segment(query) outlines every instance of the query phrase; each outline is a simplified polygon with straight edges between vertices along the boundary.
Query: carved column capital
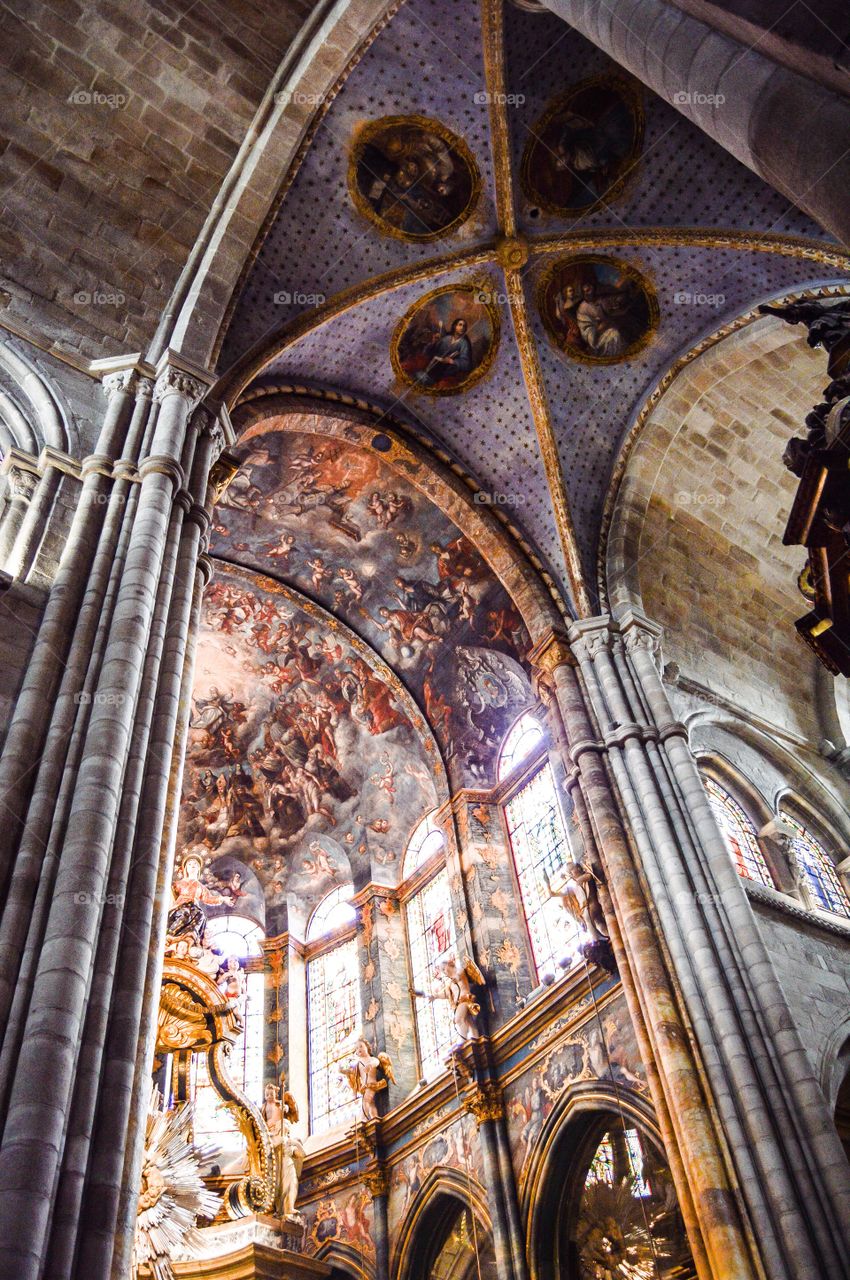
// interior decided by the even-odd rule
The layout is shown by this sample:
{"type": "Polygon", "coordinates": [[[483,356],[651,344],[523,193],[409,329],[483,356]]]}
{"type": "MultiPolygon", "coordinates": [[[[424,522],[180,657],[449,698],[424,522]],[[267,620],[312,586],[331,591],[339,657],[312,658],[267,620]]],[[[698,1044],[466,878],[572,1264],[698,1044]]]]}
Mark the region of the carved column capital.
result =
{"type": "Polygon", "coordinates": [[[28,502],[33,496],[39,478],[37,474],[30,470],[18,465],[14,465],[8,468],[8,482],[13,496],[23,498],[28,502]]]}
{"type": "Polygon", "coordinates": [[[161,403],[168,395],[178,395],[187,401],[197,403],[205,395],[206,387],[201,380],[184,370],[168,364],[157,377],[154,389],[154,400],[161,403]]]}
{"type": "Polygon", "coordinates": [[[222,448],[212,466],[210,471],[209,482],[212,492],[213,503],[218,503],[231,482],[237,473],[241,464],[239,459],[229,451],[223,448],[224,438],[220,426],[216,425],[222,439],[222,448]]]}
{"type": "Polygon", "coordinates": [[[494,1121],[502,1118],[504,1114],[504,1108],[501,1089],[495,1081],[485,1081],[472,1088],[464,1100],[464,1109],[473,1115],[479,1127],[483,1121],[494,1121]]]}
{"type": "Polygon", "coordinates": [[[367,1168],[362,1175],[362,1183],[374,1201],[377,1197],[389,1195],[390,1179],[389,1173],[385,1166],[379,1162],[367,1168]]]}
{"type": "MultiPolygon", "coordinates": [[[[110,373],[103,378],[102,385],[106,397],[110,401],[119,394],[132,394],[138,392],[138,384],[141,380],[134,369],[130,368],[110,373]]],[[[148,378],[143,380],[149,382],[148,378]]]]}

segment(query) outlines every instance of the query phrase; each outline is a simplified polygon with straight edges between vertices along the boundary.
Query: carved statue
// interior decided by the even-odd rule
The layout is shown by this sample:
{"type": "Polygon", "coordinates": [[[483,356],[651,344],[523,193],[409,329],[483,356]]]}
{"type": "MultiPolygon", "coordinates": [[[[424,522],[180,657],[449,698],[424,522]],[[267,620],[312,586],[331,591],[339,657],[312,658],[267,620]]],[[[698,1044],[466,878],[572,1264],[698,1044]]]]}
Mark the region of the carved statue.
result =
{"type": "Polygon", "coordinates": [[[807,344],[814,348],[821,345],[829,354],[850,336],[850,300],[834,302],[830,299],[804,299],[799,301],[777,306],[764,304],[758,308],[761,313],[774,315],[790,324],[804,324],[808,331],[807,344]]]}
{"type": "MultiPolygon", "coordinates": [[[[292,1124],[298,1120],[298,1109],[294,1097],[284,1089],[281,1102],[278,1086],[269,1082],[265,1087],[262,1114],[272,1139],[276,1165],[275,1213],[280,1217],[292,1217],[295,1213],[299,1181],[305,1156],[304,1148],[299,1138],[292,1134],[292,1124]]],[[[286,1078],[280,1077],[283,1084],[286,1078]]]]}
{"type": "Polygon", "coordinates": [[[430,1000],[445,999],[451,1004],[454,1023],[461,1041],[475,1040],[482,1035],[478,1020],[482,1009],[474,991],[474,987],[484,987],[486,983],[483,975],[475,963],[467,956],[462,967],[455,957],[449,957],[437,966],[439,990],[432,993],[414,992],[419,996],[430,1000]]]}
{"type": "Polygon", "coordinates": [[[587,933],[592,942],[608,941],[609,937],[603,911],[599,899],[596,875],[580,862],[572,862],[569,867],[569,877],[562,889],[554,890],[549,882],[550,895],[560,900],[565,910],[587,933]]]}
{"type": "Polygon", "coordinates": [[[167,919],[167,937],[172,938],[187,935],[193,935],[198,944],[202,944],[206,927],[206,917],[201,904],[218,905],[227,901],[222,895],[204,885],[200,879],[203,868],[203,859],[194,853],[188,853],[183,861],[179,876],[175,880],[172,888],[174,902],[167,919]]]}
{"type": "Polygon", "coordinates": [[[373,1054],[370,1045],[365,1039],[361,1039],[358,1043],[353,1057],[343,1071],[354,1094],[360,1097],[363,1119],[367,1121],[377,1119],[379,1114],[375,1094],[386,1089],[389,1082],[396,1082],[390,1057],[385,1053],[373,1054]]]}

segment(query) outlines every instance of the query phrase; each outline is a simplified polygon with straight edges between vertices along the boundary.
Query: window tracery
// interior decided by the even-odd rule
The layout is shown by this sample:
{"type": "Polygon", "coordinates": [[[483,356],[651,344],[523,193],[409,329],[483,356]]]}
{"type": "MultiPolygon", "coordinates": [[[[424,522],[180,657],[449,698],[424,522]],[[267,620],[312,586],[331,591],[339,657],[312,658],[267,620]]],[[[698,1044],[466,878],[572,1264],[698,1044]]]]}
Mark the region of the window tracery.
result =
{"type": "Polygon", "coordinates": [[[783,811],[782,818],[795,832],[791,845],[791,850],[800,874],[818,906],[825,910],[850,919],[850,899],[840,880],[833,861],[828,852],[811,830],[789,812],[783,811]]]}
{"type": "MultiPolygon", "coordinates": [[[[405,912],[412,990],[430,994],[435,988],[438,980],[438,965],[456,951],[456,938],[448,873],[444,864],[406,901],[405,912]]],[[[428,1081],[443,1071],[444,1061],[456,1038],[450,1007],[445,1000],[432,1001],[421,995],[414,995],[414,1006],[421,1076],[428,1081]]],[[[409,877],[445,846],[445,835],[434,822],[432,814],[428,814],[415,829],[408,844],[403,864],[403,876],[409,877]]]]}
{"type": "Polygon", "coordinates": [[[556,973],[559,960],[575,953],[584,934],[577,924],[568,920],[558,900],[552,897],[551,890],[562,887],[573,857],[556,790],[552,768],[548,758],[505,805],[504,813],[538,980],[556,973]]]}
{"type": "MultiPolygon", "coordinates": [[[[322,1133],[354,1119],[357,1112],[357,1105],[341,1069],[354,1050],[360,1032],[361,1014],[357,943],[353,936],[334,942],[309,958],[307,963],[308,1063],[310,1114],[310,1131],[314,1134],[322,1133]]],[[[354,926],[355,910],[351,902],[354,886],[344,885],[332,891],[318,904],[308,924],[307,943],[315,942],[347,925],[354,926]]]]}
{"type": "Polygon", "coordinates": [[[775,887],[774,880],[758,843],[756,829],[743,808],[733,796],[712,777],[703,774],[703,781],[713,813],[726,842],[728,849],[739,875],[770,887],[775,887]]]}

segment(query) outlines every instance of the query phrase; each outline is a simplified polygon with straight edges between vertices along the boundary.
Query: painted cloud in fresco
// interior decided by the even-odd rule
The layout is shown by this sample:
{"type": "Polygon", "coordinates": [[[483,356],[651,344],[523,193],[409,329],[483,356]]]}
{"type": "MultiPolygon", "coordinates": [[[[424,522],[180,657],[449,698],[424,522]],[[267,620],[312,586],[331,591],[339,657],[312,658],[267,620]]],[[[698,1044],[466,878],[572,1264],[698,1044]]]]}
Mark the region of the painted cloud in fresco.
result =
{"type": "MultiPolygon", "coordinates": [[[[377,651],[413,693],[435,731],[456,786],[492,782],[495,756],[509,725],[532,698],[521,660],[528,648],[527,632],[509,597],[474,546],[433,502],[382,460],[380,453],[337,438],[281,430],[265,423],[244,436],[240,448],[243,464],[217,509],[213,553],[255,567],[284,580],[331,610],[377,651]]],[[[370,695],[377,717],[393,715],[392,707],[370,695]]]]}
{"type": "Polygon", "coordinates": [[[366,648],[314,605],[300,604],[280,585],[243,570],[220,566],[206,594],[198,653],[179,836],[182,848],[198,849],[209,872],[221,879],[237,859],[260,878],[268,902],[281,903],[290,892],[304,903],[349,880],[359,864],[382,880],[395,880],[406,840],[418,820],[437,803],[434,744],[408,696],[393,677],[365,659],[366,648]]]}

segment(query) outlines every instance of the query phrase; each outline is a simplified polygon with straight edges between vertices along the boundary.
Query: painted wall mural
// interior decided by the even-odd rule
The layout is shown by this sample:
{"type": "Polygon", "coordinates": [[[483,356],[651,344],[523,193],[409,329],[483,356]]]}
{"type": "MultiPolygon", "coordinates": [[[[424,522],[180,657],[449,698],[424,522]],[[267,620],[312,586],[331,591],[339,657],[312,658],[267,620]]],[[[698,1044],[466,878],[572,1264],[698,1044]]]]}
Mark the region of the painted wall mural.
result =
{"type": "Polygon", "coordinates": [[[463,1114],[437,1133],[432,1133],[425,1142],[418,1146],[392,1167],[388,1211],[390,1237],[395,1240],[402,1223],[428,1175],[437,1167],[459,1170],[474,1183],[482,1184],[482,1157],[479,1132],[475,1121],[469,1114],[463,1114]]]}
{"type": "Polygon", "coordinates": [[[558,1023],[547,1030],[545,1037],[553,1040],[552,1048],[505,1090],[509,1140],[518,1181],[520,1185],[530,1156],[545,1122],[563,1091],[576,1081],[597,1079],[611,1082],[647,1094],[645,1073],[624,999],[620,997],[608,1003],[600,1011],[601,1023],[593,1016],[556,1039],[558,1023]]]}
{"type": "Polygon", "coordinates": [[[548,212],[574,215],[589,212],[614,199],[634,172],[643,141],[644,119],[639,87],[621,77],[604,76],[582,82],[554,99],[530,131],[521,166],[521,184],[529,202],[548,212]]]}
{"type": "Polygon", "coordinates": [[[597,255],[580,255],[555,263],[542,276],[538,291],[538,303],[546,330],[556,348],[572,358],[589,363],[612,364],[632,358],[648,344],[658,323],[659,309],[654,289],[637,269],[619,260],[597,255]]]}
{"type": "MultiPolygon", "coordinates": [[[[530,642],[514,604],[474,546],[430,499],[382,459],[380,451],[342,439],[283,429],[279,418],[252,427],[240,441],[241,468],[216,511],[213,553],[270,572],[330,609],[380,654],[410,689],[434,730],[456,786],[492,783],[495,754],[509,725],[532,699],[523,661],[530,642]]],[[[392,731],[400,711],[385,683],[369,672],[365,662],[350,661],[345,694],[353,716],[372,743],[392,731]]],[[[244,623],[264,661],[257,663],[270,690],[282,697],[294,673],[307,681],[310,662],[295,654],[288,660],[286,676],[276,672],[276,647],[290,644],[289,634],[259,620],[244,623]]],[[[371,772],[385,778],[386,795],[400,775],[394,760],[378,756],[371,772]]],[[[401,769],[416,769],[414,761],[406,761],[401,769]]],[[[358,428],[346,426],[356,441],[358,428]]]]}
{"type": "Polygon", "coordinates": [[[422,719],[399,683],[361,643],[316,607],[267,578],[221,565],[206,593],[197,657],[194,696],[179,832],[180,845],[200,853],[209,887],[224,886],[224,893],[248,895],[255,876],[270,906],[280,907],[288,894],[297,896],[304,909],[361,867],[376,879],[395,880],[404,842],[418,819],[436,803],[434,746],[422,719]],[[240,879],[235,859],[253,874],[240,879]]]}
{"type": "Polygon", "coordinates": [[[373,1236],[373,1209],[371,1197],[361,1184],[338,1190],[337,1194],[324,1196],[318,1200],[298,1205],[305,1220],[305,1251],[309,1254],[314,1254],[336,1241],[348,1245],[365,1261],[373,1263],[375,1251],[373,1236]]]}
{"type": "Polygon", "coordinates": [[[481,379],[491,366],[498,346],[500,327],[499,311],[492,301],[493,287],[485,280],[478,284],[460,287],[453,285],[433,291],[417,301],[400,322],[391,343],[391,357],[396,376],[415,390],[427,394],[451,394],[464,391],[481,379]]]}
{"type": "Polygon", "coordinates": [[[349,189],[356,207],[386,234],[414,242],[428,241],[447,235],[459,227],[470,215],[480,195],[481,179],[474,159],[464,141],[435,120],[417,116],[397,116],[371,121],[360,129],[353,143],[349,168],[349,189]]]}

